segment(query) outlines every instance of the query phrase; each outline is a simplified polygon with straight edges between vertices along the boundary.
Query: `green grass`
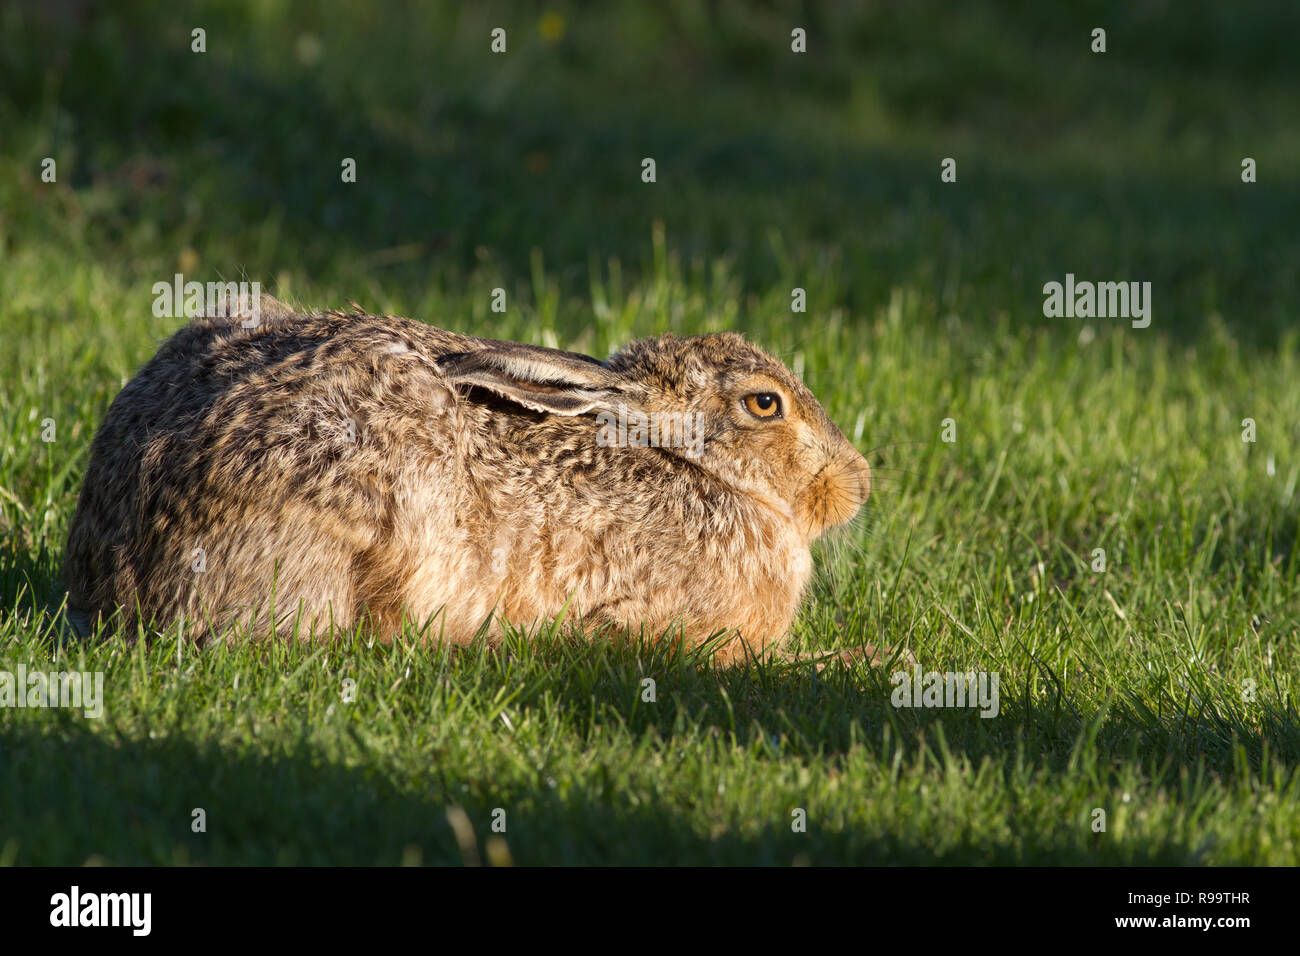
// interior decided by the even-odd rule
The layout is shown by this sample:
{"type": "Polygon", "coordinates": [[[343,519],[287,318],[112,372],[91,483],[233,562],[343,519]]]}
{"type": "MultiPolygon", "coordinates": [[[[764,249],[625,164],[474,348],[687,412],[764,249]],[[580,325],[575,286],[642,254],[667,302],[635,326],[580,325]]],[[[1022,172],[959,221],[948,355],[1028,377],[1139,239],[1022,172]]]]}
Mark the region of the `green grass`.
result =
{"type": "Polygon", "coordinates": [[[1294,863],[1300,850],[1300,545],[1297,530],[1300,430],[1300,129],[1294,123],[1295,5],[1139,4],[863,5],[619,5],[608,11],[560,2],[564,37],[549,43],[538,30],[543,6],[394,6],[380,15],[347,4],[204,4],[185,11],[117,3],[71,31],[16,3],[0,14],[0,666],[104,671],[106,715],[95,721],[61,710],[0,710],[0,861],[18,863],[851,863],[1294,863]],[[328,648],[275,643],[197,650],[170,639],[57,644],[45,615],[94,429],[117,391],[178,322],[151,316],[151,285],[180,270],[201,281],[246,277],[301,303],[397,312],[458,330],[604,353],[642,334],[736,328],[787,359],[874,464],[877,480],[866,521],[820,548],[818,579],[795,629],[799,648],[905,644],[925,669],[999,672],[1000,714],[893,708],[887,671],[766,665],[725,670],[671,648],[575,642],[549,630],[492,653],[344,640],[328,648]],[[1041,286],[1064,276],[1153,283],[1153,325],[1043,317],[1041,286]],[[810,54],[789,54],[789,27],[809,27],[810,54]],[[487,31],[507,27],[511,53],[489,55],[487,31]],[[1110,53],[1087,53],[1094,25],[1107,25],[1110,53]],[[188,52],[193,25],[208,29],[208,54],[188,52]],[[358,183],[339,183],[341,157],[358,158],[358,183]],[[1240,183],[1241,157],[1257,158],[1259,183],[1240,183]],[[641,157],[657,158],[658,183],[639,182],[641,157]],[[958,183],[939,183],[944,156],[958,158],[958,183]],[[58,158],[58,183],[39,182],[44,156],[58,158]],[[793,287],[808,290],[808,314],[790,313],[793,287]],[[495,286],[509,291],[505,316],[487,308],[495,286]],[[206,810],[207,832],[191,832],[193,809],[206,810]]]}

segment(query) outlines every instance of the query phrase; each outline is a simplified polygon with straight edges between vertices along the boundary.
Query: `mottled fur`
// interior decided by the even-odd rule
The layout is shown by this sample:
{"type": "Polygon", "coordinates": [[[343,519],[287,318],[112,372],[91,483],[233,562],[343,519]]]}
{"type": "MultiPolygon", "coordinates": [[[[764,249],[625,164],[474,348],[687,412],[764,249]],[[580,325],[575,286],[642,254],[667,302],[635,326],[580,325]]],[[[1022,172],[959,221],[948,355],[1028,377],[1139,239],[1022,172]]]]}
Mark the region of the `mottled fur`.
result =
{"type": "Polygon", "coordinates": [[[720,661],[773,651],[787,634],[810,573],[809,543],[827,527],[851,519],[869,492],[869,468],[803,385],[779,362],[732,333],[637,341],[603,363],[570,353],[462,336],[414,321],[356,313],[299,314],[264,300],[261,326],[245,330],[236,316],[199,319],[175,334],[117,397],[96,437],[64,564],[71,612],[85,624],[120,613],[122,624],[164,626],[181,619],[200,638],[240,620],[261,634],[298,625],[303,635],[361,622],[390,637],[405,619],[428,625],[430,638],[467,643],[492,616],[487,633],[497,635],[501,619],[527,626],[563,612],[583,622],[657,634],[678,625],[694,643],[725,630],[720,661]],[[702,412],[706,441],[695,459],[679,448],[601,447],[595,415],[623,404],[647,412],[702,412]],[[744,394],[778,392],[785,406],[782,418],[760,421],[744,409],[744,394]]]}

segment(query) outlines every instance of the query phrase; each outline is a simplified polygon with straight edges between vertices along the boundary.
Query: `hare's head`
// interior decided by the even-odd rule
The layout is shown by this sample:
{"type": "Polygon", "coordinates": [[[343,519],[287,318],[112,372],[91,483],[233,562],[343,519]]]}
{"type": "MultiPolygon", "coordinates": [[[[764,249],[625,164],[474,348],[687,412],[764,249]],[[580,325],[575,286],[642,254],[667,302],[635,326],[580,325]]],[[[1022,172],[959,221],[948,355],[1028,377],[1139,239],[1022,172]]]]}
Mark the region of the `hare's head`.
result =
{"type": "Polygon", "coordinates": [[[669,449],[686,456],[729,485],[758,498],[793,518],[806,540],[811,541],[827,529],[852,518],[869,495],[870,482],[869,464],[832,422],[808,388],[779,361],[746,341],[740,334],[731,332],[682,338],[667,335],[634,343],[610,359],[609,367],[646,388],[646,411],[670,415],[679,410],[702,431],[702,441],[669,449]]]}
{"type": "Polygon", "coordinates": [[[826,414],[812,394],[784,364],[731,332],[682,338],[670,335],[634,342],[603,363],[578,354],[501,342],[483,342],[484,349],[443,357],[440,365],[453,382],[481,387],[529,409],[584,420],[582,426],[595,429],[598,444],[648,446],[692,463],[728,486],[789,517],[809,543],[829,528],[853,518],[870,493],[870,466],[826,414]]]}

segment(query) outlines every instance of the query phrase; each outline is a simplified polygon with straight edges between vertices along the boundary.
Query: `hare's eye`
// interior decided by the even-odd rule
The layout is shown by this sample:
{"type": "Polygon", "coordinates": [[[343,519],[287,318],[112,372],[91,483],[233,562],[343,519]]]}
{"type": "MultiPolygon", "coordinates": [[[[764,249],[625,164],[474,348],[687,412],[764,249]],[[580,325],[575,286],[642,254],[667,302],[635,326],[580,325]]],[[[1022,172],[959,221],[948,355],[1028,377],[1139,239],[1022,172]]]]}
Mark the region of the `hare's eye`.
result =
{"type": "Polygon", "coordinates": [[[745,397],[744,402],[746,409],[755,416],[761,418],[771,418],[781,415],[781,402],[779,396],[773,393],[755,393],[745,397]]]}

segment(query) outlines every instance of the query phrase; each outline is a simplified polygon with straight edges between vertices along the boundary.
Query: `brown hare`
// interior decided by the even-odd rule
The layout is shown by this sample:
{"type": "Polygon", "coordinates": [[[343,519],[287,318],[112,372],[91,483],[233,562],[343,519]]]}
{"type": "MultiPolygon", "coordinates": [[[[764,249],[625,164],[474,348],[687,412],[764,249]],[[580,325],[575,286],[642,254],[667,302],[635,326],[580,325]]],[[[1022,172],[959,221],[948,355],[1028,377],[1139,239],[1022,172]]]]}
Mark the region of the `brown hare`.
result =
{"type": "Polygon", "coordinates": [[[360,623],[389,638],[408,620],[432,639],[465,644],[482,631],[497,638],[503,620],[523,627],[563,614],[589,628],[606,625],[656,636],[675,629],[693,645],[718,634],[718,662],[779,653],[811,573],[809,546],[824,530],[853,518],[869,494],[870,466],[785,365],[732,333],[638,340],[603,362],[574,353],[456,334],[407,319],[355,313],[299,314],[265,298],[256,324],[235,308],[195,321],[172,336],[115,399],[94,442],[63,565],[70,616],[83,630],[110,618],[128,628],[182,624],[197,638],[223,633],[236,621],[259,633],[321,634],[360,623]]]}

